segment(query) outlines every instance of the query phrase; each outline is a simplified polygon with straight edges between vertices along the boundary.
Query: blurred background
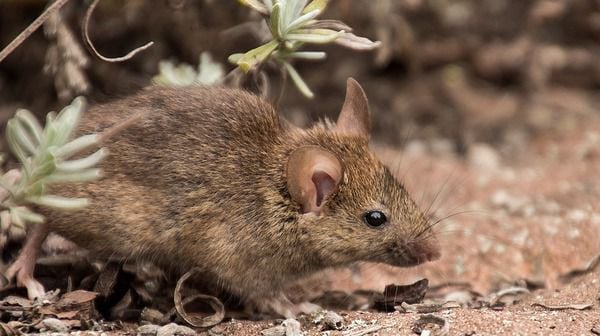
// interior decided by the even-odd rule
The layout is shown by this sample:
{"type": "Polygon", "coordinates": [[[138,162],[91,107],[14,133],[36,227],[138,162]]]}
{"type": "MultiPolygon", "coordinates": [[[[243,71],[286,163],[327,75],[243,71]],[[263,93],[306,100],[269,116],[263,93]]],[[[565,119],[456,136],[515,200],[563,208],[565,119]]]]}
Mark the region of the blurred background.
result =
{"type": "MultiPolygon", "coordinates": [[[[600,84],[600,4],[593,0],[528,0],[518,1],[496,0],[471,1],[417,0],[395,1],[391,0],[363,1],[333,0],[322,17],[342,20],[354,28],[355,34],[382,41],[382,46],[374,52],[356,52],[333,45],[324,47],[329,56],[325,62],[298,61],[295,65],[317,96],[312,100],[304,99],[289,82],[279,105],[296,123],[306,124],[325,115],[335,116],[343,99],[345,78],[355,76],[366,89],[374,112],[376,141],[394,146],[404,145],[412,139],[434,140],[437,145],[460,155],[467,153],[470,145],[479,142],[491,144],[508,156],[520,155],[528,140],[543,133],[551,134],[571,129],[597,109],[600,84]]],[[[101,101],[128,94],[150,83],[150,79],[158,73],[158,64],[162,59],[197,65],[200,54],[206,50],[229,70],[234,68],[225,59],[232,53],[246,51],[260,44],[260,33],[252,23],[261,20],[255,12],[233,1],[185,0],[157,1],[124,1],[103,0],[98,5],[90,25],[90,35],[98,50],[105,56],[120,56],[150,40],[156,43],[152,48],[126,62],[110,63],[99,61],[84,48],[80,33],[87,1],[73,1],[64,7],[59,30],[67,28],[74,37],[74,43],[61,42],[48,23],[10,55],[0,66],[0,123],[13,114],[16,107],[27,107],[41,114],[61,107],[79,93],[85,93],[94,101],[101,101]],[[68,60],[74,44],[84,52],[68,60]]],[[[30,0],[1,0],[0,5],[0,42],[4,47],[43,10],[47,2],[30,0]]],[[[279,95],[279,72],[274,70],[269,73],[271,80],[270,97],[279,95]]]]}
{"type": "MultiPolygon", "coordinates": [[[[314,62],[299,61],[294,64],[315,94],[312,100],[303,97],[289,81],[283,89],[279,70],[266,67],[270,85],[267,95],[296,124],[306,126],[319,118],[336,116],[343,101],[346,77],[355,77],[363,86],[369,98],[374,119],[373,148],[413,193],[414,198],[437,220],[444,251],[443,260],[408,271],[369,265],[329,274],[327,283],[320,274],[317,286],[353,289],[365,287],[381,289],[386,283],[411,280],[426,275],[432,284],[464,280],[477,291],[486,292],[520,280],[551,289],[562,286],[559,276],[588,261],[600,251],[600,99],[600,2],[596,0],[333,0],[321,18],[339,19],[353,27],[356,34],[383,42],[379,49],[363,53],[334,46],[313,49],[327,50],[327,60],[314,62]]],[[[226,61],[229,54],[247,51],[261,44],[261,33],[255,24],[261,17],[235,1],[197,0],[124,1],[102,0],[93,15],[89,33],[97,49],[106,56],[120,56],[150,40],[156,45],[121,64],[99,61],[84,48],[80,34],[87,1],[72,1],[62,10],[62,21],[46,25],[33,35],[0,64],[0,124],[4,124],[19,107],[29,108],[39,116],[66,105],[75,95],[85,94],[94,103],[125,96],[151,83],[161,60],[197,64],[201,53],[207,51],[229,71],[234,67],[226,61]],[[60,38],[61,34],[72,34],[72,39],[60,38]]],[[[41,12],[47,1],[21,0],[0,0],[0,45],[5,46],[41,12]]]]}

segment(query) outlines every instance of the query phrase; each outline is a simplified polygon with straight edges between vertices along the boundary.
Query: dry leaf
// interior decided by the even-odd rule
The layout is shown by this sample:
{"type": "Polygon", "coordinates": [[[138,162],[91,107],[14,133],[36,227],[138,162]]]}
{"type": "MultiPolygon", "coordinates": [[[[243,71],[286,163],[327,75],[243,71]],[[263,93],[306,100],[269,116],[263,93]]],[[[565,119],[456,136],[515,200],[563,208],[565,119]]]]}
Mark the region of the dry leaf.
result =
{"type": "Polygon", "coordinates": [[[95,299],[99,293],[82,290],[77,290],[71,292],[65,293],[56,304],[59,307],[66,307],[72,305],[77,305],[89,302],[95,299]]]}
{"type": "Polygon", "coordinates": [[[386,286],[384,290],[383,295],[379,295],[374,298],[373,304],[373,308],[384,311],[393,311],[395,306],[397,306],[404,302],[411,304],[421,302],[425,296],[428,286],[428,279],[422,279],[412,284],[400,286],[391,284],[386,286]]]}
{"type": "Polygon", "coordinates": [[[177,283],[174,294],[174,300],[175,306],[178,316],[191,325],[195,327],[211,327],[221,322],[225,315],[225,309],[220,300],[212,296],[201,294],[197,294],[189,297],[184,300],[182,300],[181,290],[184,282],[192,275],[199,270],[195,268],[182,276],[177,283]],[[185,311],[184,305],[197,300],[202,301],[213,309],[214,314],[207,316],[199,317],[198,314],[191,314],[185,311]]]}

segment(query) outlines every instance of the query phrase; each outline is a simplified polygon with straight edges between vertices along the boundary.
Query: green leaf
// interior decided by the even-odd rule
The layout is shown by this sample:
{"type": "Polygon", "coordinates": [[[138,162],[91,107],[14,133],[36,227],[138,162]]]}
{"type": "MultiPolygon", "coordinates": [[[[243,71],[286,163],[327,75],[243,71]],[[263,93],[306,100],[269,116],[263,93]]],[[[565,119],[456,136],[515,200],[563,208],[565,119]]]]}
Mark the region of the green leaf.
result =
{"type": "Polygon", "coordinates": [[[62,209],[67,210],[72,210],[79,209],[85,207],[89,205],[89,200],[85,198],[70,198],[53,195],[43,195],[43,196],[27,198],[27,201],[38,205],[62,209]]]}
{"type": "Polygon", "coordinates": [[[43,129],[33,114],[29,111],[25,109],[19,109],[16,113],[15,117],[22,123],[32,136],[34,141],[36,145],[39,145],[42,137],[43,129]]]}
{"type": "Polygon", "coordinates": [[[35,182],[26,187],[27,188],[23,190],[22,194],[28,196],[26,197],[31,197],[40,196],[44,194],[46,190],[45,184],[43,180],[39,180],[35,182]]]}
{"type": "Polygon", "coordinates": [[[84,158],[74,160],[59,162],[55,165],[58,172],[74,172],[78,170],[91,168],[97,165],[104,159],[108,156],[109,152],[107,148],[101,148],[101,149],[90,155],[84,158]]]}
{"type": "Polygon", "coordinates": [[[269,13],[268,9],[264,4],[257,0],[238,0],[239,3],[243,5],[247,6],[261,13],[266,15],[269,13]]]}
{"type": "Polygon", "coordinates": [[[45,176],[47,176],[51,174],[56,170],[56,166],[54,157],[50,158],[49,158],[37,163],[33,168],[30,178],[34,180],[36,180],[45,176]]]}
{"type": "Polygon", "coordinates": [[[18,141],[18,137],[17,133],[16,126],[17,121],[12,119],[7,122],[6,130],[7,138],[8,145],[13,153],[21,163],[25,162],[28,156],[25,151],[21,146],[18,141]]]}
{"type": "Polygon", "coordinates": [[[21,122],[18,119],[14,118],[9,121],[7,125],[7,130],[10,126],[11,133],[11,137],[14,142],[14,145],[24,152],[26,156],[30,156],[34,154],[36,150],[36,147],[34,143],[29,134],[21,122]]]}
{"type": "Polygon", "coordinates": [[[307,13],[317,9],[323,12],[326,8],[329,2],[329,0],[314,0],[311,2],[304,8],[303,13],[307,13]]]}
{"type": "Polygon", "coordinates": [[[50,144],[57,145],[63,145],[69,139],[76,128],[78,124],[80,117],[81,113],[85,108],[86,102],[83,97],[76,97],[70,105],[66,106],[57,116],[54,122],[57,128],[57,133],[55,141],[50,144]]]}
{"type": "Polygon", "coordinates": [[[292,31],[300,27],[301,27],[312,20],[320,14],[322,12],[319,10],[315,10],[310,12],[299,17],[290,23],[286,28],[285,33],[292,31]]]}
{"type": "Polygon", "coordinates": [[[287,39],[306,43],[321,44],[327,44],[333,42],[345,33],[343,31],[326,34],[323,32],[317,32],[314,29],[313,32],[299,33],[302,30],[298,30],[293,33],[287,34],[287,39]]]}
{"type": "Polygon", "coordinates": [[[233,54],[228,57],[228,61],[233,64],[235,64],[237,65],[239,61],[244,55],[243,53],[237,53],[233,54]]]}
{"type": "Polygon", "coordinates": [[[196,72],[192,66],[184,63],[177,65],[170,61],[159,61],[159,75],[152,78],[153,82],[159,85],[168,86],[183,86],[192,85],[195,81],[197,76],[196,72]]]}
{"type": "Polygon", "coordinates": [[[263,62],[278,46],[278,41],[271,41],[267,43],[249,51],[242,56],[237,63],[240,68],[246,73],[251,69],[257,64],[263,62]]]}
{"type": "Polygon", "coordinates": [[[100,136],[97,134],[88,134],[90,135],[85,135],[73,140],[62,146],[54,150],[54,155],[61,160],[67,159],[79,152],[89,148],[90,147],[99,145],[100,136]]]}
{"type": "Polygon", "coordinates": [[[283,31],[281,19],[280,15],[281,13],[281,8],[279,3],[278,2],[273,5],[270,18],[269,21],[269,27],[274,38],[274,39],[278,39],[282,37],[283,33],[283,31]]]}
{"type": "Polygon", "coordinates": [[[305,7],[307,3],[307,0],[289,0],[287,1],[288,7],[288,11],[286,19],[286,26],[289,26],[295,19],[300,17],[302,14],[305,7]]]}
{"type": "Polygon", "coordinates": [[[310,60],[321,60],[326,58],[326,54],[325,52],[317,51],[299,51],[297,52],[292,52],[286,55],[287,57],[299,59],[310,60]]]}
{"type": "Polygon", "coordinates": [[[292,65],[287,62],[284,62],[283,64],[288,73],[289,73],[290,77],[296,86],[302,94],[309,98],[313,98],[315,96],[314,95],[307,85],[298,73],[293,67],[292,65]]]}
{"type": "Polygon", "coordinates": [[[39,224],[44,222],[45,220],[44,216],[38,214],[31,211],[25,207],[15,207],[10,209],[10,211],[15,213],[15,215],[19,217],[23,221],[35,223],[39,224]]]}
{"type": "Polygon", "coordinates": [[[12,224],[20,228],[24,229],[25,227],[25,222],[18,211],[15,211],[15,208],[11,208],[9,209],[10,215],[10,217],[12,224]]]}
{"type": "Polygon", "coordinates": [[[196,79],[196,83],[207,85],[214,85],[219,83],[223,80],[225,73],[222,64],[218,62],[214,62],[209,52],[201,52],[198,68],[198,71],[196,79]]]}
{"type": "Polygon", "coordinates": [[[102,170],[97,168],[93,169],[88,169],[72,172],[56,172],[44,178],[44,182],[49,183],[79,182],[85,182],[97,180],[102,177],[102,170]]]}

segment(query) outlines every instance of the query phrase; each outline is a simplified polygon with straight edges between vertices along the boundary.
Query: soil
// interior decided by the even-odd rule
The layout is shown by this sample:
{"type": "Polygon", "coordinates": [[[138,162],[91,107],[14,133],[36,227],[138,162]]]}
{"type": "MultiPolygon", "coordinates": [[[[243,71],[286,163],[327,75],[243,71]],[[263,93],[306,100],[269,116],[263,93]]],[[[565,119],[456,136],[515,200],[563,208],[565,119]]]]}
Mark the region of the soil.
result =
{"type": "MultiPolygon", "coordinates": [[[[394,172],[436,224],[444,254],[441,260],[406,270],[367,263],[340,270],[328,270],[292,286],[290,293],[322,304],[344,317],[344,329],[327,331],[317,317],[298,317],[302,330],[309,335],[399,335],[424,334],[413,326],[423,314],[411,312],[378,312],[368,308],[368,300],[389,284],[409,284],[426,277],[430,288],[425,300],[462,301],[460,308],[439,309],[431,314],[446,319],[450,335],[600,335],[600,266],[586,268],[600,253],[600,66],[597,60],[600,50],[600,5],[592,0],[462,1],[428,1],[422,0],[362,2],[341,0],[332,2],[324,17],[344,20],[360,34],[383,41],[383,48],[373,53],[358,53],[334,47],[326,47],[329,57],[322,63],[298,63],[298,69],[317,96],[309,102],[288,83],[279,105],[283,113],[300,126],[327,115],[334,117],[342,101],[345,77],[355,76],[368,92],[374,118],[374,151],[394,172]],[[491,306],[488,300],[502,290],[517,287],[530,292],[491,306]]],[[[199,1],[131,1],[125,6],[116,1],[103,0],[96,11],[91,32],[98,49],[114,57],[153,39],[157,45],[126,63],[104,63],[87,54],[89,66],[82,68],[87,86],[64,87],[58,72],[42,72],[49,61],[46,50],[58,43],[38,31],[0,65],[0,120],[3,125],[19,106],[29,108],[40,116],[69,102],[74,95],[84,93],[95,102],[126,95],[148,84],[162,58],[196,64],[201,51],[210,50],[216,59],[224,63],[227,55],[257,46],[259,38],[247,29],[226,29],[255,18],[235,2],[199,1]]],[[[139,288],[140,269],[113,274],[112,295],[96,303],[109,322],[79,327],[89,335],[135,333],[140,323],[140,306],[145,294],[139,288]],[[127,308],[116,311],[118,304],[127,308]]],[[[43,263],[45,287],[96,289],[102,273],[79,254],[57,265],[54,253],[43,263]]],[[[0,43],[3,47],[41,11],[45,1],[0,1],[0,43]]],[[[260,335],[263,330],[279,325],[282,320],[227,319],[215,327],[197,332],[206,335],[260,335]]],[[[77,35],[86,5],[74,2],[65,7],[64,21],[77,35]]],[[[268,68],[272,100],[279,96],[279,71],[268,68]]],[[[5,268],[18,250],[19,240],[6,246],[2,253],[5,268]]],[[[2,326],[10,321],[35,322],[0,312],[2,326]]],[[[23,291],[1,290],[0,300],[23,291]]],[[[425,329],[435,334],[441,328],[429,324],[425,329]]],[[[170,301],[153,292],[156,301],[170,301]]],[[[158,287],[171,288],[172,280],[158,287]]],[[[8,151],[2,142],[0,152],[8,151]]]]}

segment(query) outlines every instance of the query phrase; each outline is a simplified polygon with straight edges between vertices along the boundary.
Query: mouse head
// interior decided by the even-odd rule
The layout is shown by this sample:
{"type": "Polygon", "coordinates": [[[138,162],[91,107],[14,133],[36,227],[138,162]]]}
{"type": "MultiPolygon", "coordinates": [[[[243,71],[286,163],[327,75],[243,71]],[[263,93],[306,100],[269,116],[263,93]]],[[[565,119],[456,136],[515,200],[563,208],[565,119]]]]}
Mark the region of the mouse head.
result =
{"type": "Polygon", "coordinates": [[[307,131],[306,143],[294,150],[288,159],[287,170],[287,184],[291,197],[300,207],[299,223],[302,227],[303,241],[317,259],[327,266],[342,265],[359,260],[381,262],[398,266],[413,266],[440,257],[439,247],[428,222],[406,190],[382,164],[368,148],[370,133],[370,115],[367,98],[363,90],[355,80],[348,79],[345,101],[335,126],[319,125],[307,131]]]}

